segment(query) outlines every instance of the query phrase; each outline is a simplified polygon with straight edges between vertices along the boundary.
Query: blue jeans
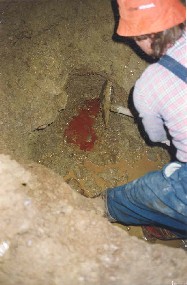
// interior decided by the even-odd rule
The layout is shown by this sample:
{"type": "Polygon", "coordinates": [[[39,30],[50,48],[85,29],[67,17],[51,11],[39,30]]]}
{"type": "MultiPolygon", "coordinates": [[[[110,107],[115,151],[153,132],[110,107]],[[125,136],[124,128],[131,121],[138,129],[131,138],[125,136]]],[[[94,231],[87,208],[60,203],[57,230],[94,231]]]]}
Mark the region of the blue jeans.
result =
{"type": "Polygon", "coordinates": [[[174,162],[168,164],[160,171],[153,171],[140,178],[129,183],[121,186],[106,190],[106,203],[107,213],[111,221],[118,222],[127,225],[149,225],[167,228],[175,233],[180,238],[187,238],[187,163],[174,162]]]}

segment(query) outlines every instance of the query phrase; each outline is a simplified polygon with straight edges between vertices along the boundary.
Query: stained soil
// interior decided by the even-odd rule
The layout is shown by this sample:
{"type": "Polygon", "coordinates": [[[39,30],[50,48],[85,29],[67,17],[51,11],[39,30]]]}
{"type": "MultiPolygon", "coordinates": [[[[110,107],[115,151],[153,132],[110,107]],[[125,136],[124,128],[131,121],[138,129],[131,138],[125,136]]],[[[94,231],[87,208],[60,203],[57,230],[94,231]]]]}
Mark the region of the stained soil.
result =
{"type": "MultiPolygon", "coordinates": [[[[94,119],[93,126],[86,125],[83,117],[79,117],[81,111],[90,111],[90,106],[86,104],[88,100],[99,100],[105,78],[97,74],[87,74],[80,71],[76,74],[72,74],[66,86],[66,91],[69,98],[65,109],[59,115],[57,119],[54,123],[42,130],[37,130],[31,134],[30,141],[31,159],[48,167],[63,176],[66,182],[74,189],[80,193],[88,197],[92,197],[96,196],[108,187],[113,187],[127,182],[151,170],[159,169],[168,160],[168,153],[164,149],[157,147],[151,147],[146,144],[139,131],[135,119],[120,115],[116,113],[110,112],[109,125],[107,129],[105,128],[100,105],[99,110],[95,115],[91,114],[94,119]],[[74,143],[66,134],[68,129],[77,118],[79,129],[74,129],[74,143]],[[85,128],[89,131],[85,133],[85,128]],[[82,145],[85,140],[86,145],[82,145]],[[79,142],[82,138],[82,144],[79,142]]],[[[124,91],[117,85],[113,87],[115,93],[111,103],[119,103],[124,101],[124,91]]]]}

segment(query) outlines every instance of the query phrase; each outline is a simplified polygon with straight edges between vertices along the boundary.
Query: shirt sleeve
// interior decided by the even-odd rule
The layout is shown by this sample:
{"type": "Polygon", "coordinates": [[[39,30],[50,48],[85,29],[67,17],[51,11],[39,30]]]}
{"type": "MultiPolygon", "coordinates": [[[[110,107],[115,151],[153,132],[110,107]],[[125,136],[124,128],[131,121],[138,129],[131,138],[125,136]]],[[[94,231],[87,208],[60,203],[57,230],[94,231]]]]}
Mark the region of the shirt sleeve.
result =
{"type": "Polygon", "coordinates": [[[144,81],[146,80],[140,78],[137,82],[134,89],[133,95],[133,99],[134,105],[137,110],[139,114],[139,117],[142,118],[142,122],[145,130],[148,135],[150,140],[154,142],[161,142],[167,140],[167,136],[165,131],[163,119],[159,113],[159,108],[158,104],[156,104],[154,94],[152,97],[152,88],[153,87],[149,86],[149,81],[144,81]]]}

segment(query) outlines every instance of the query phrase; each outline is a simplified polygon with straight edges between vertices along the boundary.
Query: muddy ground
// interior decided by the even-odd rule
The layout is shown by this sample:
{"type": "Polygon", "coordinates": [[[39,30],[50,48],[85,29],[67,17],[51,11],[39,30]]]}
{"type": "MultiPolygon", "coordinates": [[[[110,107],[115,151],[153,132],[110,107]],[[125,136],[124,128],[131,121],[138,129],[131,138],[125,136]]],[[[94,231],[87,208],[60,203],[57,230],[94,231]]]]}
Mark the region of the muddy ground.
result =
{"type": "MultiPolygon", "coordinates": [[[[134,111],[131,100],[132,90],[136,81],[150,61],[133,46],[131,47],[124,43],[123,39],[116,36],[115,28],[118,17],[116,2],[107,0],[99,1],[45,0],[33,1],[22,0],[10,1],[0,1],[0,63],[1,67],[0,126],[1,130],[0,147],[1,153],[8,154],[22,164],[35,162],[49,168],[59,175],[73,190],[88,198],[94,197],[109,187],[113,187],[132,180],[149,171],[159,169],[173,157],[170,153],[160,145],[152,145],[147,138],[137,117],[131,118],[110,112],[108,128],[106,128],[103,119],[101,106],[99,102],[104,82],[110,80],[113,86],[113,94],[110,103],[124,106],[128,106],[134,111]],[[96,102],[96,109],[89,117],[91,125],[84,123],[77,124],[83,128],[73,129],[74,133],[68,136],[67,130],[72,126],[72,121],[77,120],[82,111],[91,112],[92,107],[87,102],[96,102]],[[81,138],[84,143],[80,143],[81,138]]],[[[143,239],[141,229],[132,227],[128,233],[143,239]]],[[[164,246],[180,247],[181,243],[172,243],[166,242],[164,246]]],[[[36,193],[30,191],[29,196],[34,199],[36,193]]],[[[45,205],[45,195],[41,193],[41,200],[45,205]]]]}

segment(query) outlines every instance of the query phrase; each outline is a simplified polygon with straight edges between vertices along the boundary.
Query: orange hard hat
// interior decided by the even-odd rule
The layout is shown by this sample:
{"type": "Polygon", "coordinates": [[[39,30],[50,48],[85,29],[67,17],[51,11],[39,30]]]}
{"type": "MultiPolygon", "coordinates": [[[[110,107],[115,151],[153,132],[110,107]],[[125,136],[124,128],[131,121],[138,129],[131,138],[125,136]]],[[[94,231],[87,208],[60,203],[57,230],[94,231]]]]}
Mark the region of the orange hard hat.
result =
{"type": "Polygon", "coordinates": [[[185,21],[186,17],[186,11],[185,7],[180,0],[118,0],[120,18],[117,30],[117,34],[121,36],[137,36],[154,33],[160,32],[170,28],[181,23],[185,21]]]}

